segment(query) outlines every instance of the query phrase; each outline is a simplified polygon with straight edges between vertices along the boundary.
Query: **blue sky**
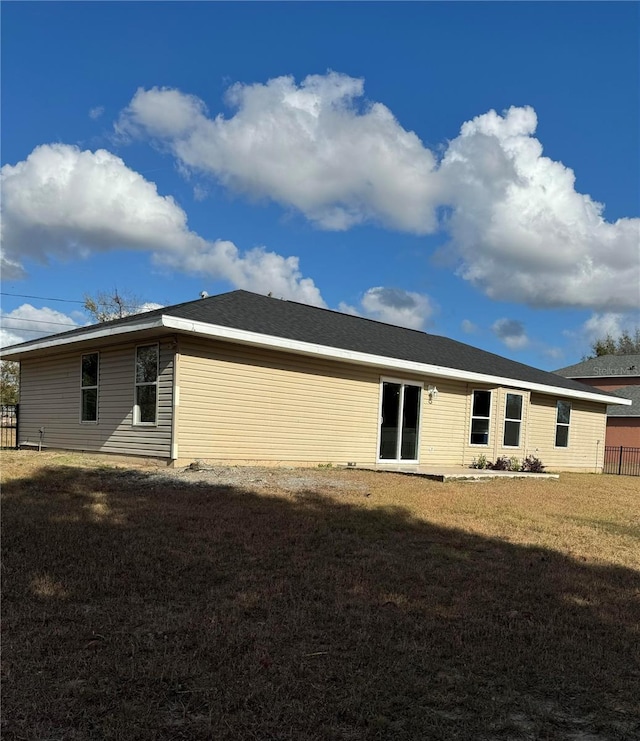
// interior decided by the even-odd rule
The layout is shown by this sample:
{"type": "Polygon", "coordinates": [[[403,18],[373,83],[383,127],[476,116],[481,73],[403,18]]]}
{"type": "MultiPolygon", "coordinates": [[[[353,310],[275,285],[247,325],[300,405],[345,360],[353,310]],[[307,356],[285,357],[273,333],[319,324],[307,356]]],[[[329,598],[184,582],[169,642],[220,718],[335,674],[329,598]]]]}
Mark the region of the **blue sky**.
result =
{"type": "Polygon", "coordinates": [[[159,3],[5,2],[2,6],[2,341],[7,344],[88,322],[81,305],[84,295],[117,290],[152,304],[168,305],[241,287],[442,334],[538,367],[554,369],[580,360],[594,337],[636,327],[640,302],[640,153],[639,4],[627,2],[269,3],[159,3]]]}

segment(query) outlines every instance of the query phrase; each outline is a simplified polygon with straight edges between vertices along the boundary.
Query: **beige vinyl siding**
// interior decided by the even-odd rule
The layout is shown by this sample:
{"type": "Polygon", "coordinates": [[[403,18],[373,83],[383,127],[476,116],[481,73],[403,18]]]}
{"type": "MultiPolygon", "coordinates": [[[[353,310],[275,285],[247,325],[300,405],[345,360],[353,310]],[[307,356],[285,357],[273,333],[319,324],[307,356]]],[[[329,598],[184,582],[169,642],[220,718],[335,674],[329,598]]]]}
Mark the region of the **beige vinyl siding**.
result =
{"type": "Polygon", "coordinates": [[[38,445],[40,426],[45,430],[42,443],[46,447],[164,457],[185,461],[200,459],[231,463],[320,464],[376,466],[378,452],[382,379],[423,385],[418,463],[422,466],[467,466],[482,453],[491,461],[502,455],[519,457],[534,453],[549,470],[598,470],[603,460],[606,420],[604,404],[573,400],[568,448],[555,448],[556,397],[456,380],[389,373],[381,369],[220,341],[181,336],[178,355],[174,336],[161,339],[157,426],[133,426],[136,342],[107,346],[89,345],[47,357],[22,361],[20,441],[38,445]],[[98,423],[80,423],[80,373],[82,353],[99,351],[98,423]],[[492,391],[488,446],[470,445],[472,395],[475,388],[492,391]],[[507,449],[503,445],[506,393],[522,393],[523,403],[520,447],[507,449]],[[428,384],[438,387],[438,396],[429,403],[428,384]],[[174,396],[174,372],[177,383],[174,396]]]}
{"type": "Polygon", "coordinates": [[[555,449],[555,398],[515,388],[499,388],[453,380],[390,374],[382,370],[215,341],[181,339],[179,407],[177,411],[178,458],[182,461],[197,459],[234,463],[255,462],[296,465],[330,463],[343,466],[348,462],[370,466],[376,466],[379,438],[381,380],[391,380],[423,384],[419,449],[419,466],[468,466],[482,453],[491,461],[502,455],[521,459],[533,453],[551,470],[596,470],[602,463],[605,423],[604,405],[573,401],[569,449],[555,449]],[[489,445],[483,446],[469,444],[473,390],[479,389],[492,391],[489,445]],[[509,392],[523,395],[520,445],[516,448],[503,446],[506,397],[509,392]],[[439,395],[429,404],[427,385],[437,385],[439,395]]]}
{"type": "Polygon", "coordinates": [[[181,460],[198,458],[234,462],[256,461],[278,463],[374,464],[376,457],[379,405],[379,373],[356,366],[222,342],[182,339],[180,347],[180,395],[178,419],[178,455],[181,460]]]}
{"type": "Polygon", "coordinates": [[[517,388],[491,388],[468,384],[466,417],[462,423],[465,429],[463,444],[464,452],[461,462],[463,466],[469,466],[481,455],[485,455],[489,461],[495,461],[499,456],[515,457],[521,460],[530,454],[539,458],[548,470],[567,471],[596,471],[603,463],[606,422],[606,405],[570,399],[572,408],[568,448],[555,448],[556,420],[556,401],[563,398],[533,393],[517,388]],[[492,390],[492,399],[489,442],[487,446],[471,445],[469,441],[473,389],[492,390]],[[520,446],[516,448],[503,446],[506,397],[508,393],[523,394],[523,407],[520,446]]]}
{"type": "Polygon", "coordinates": [[[337,465],[354,462],[360,465],[376,465],[379,439],[381,380],[393,380],[423,384],[420,438],[420,465],[461,465],[468,429],[469,400],[466,382],[409,375],[396,376],[384,371],[342,363],[212,341],[182,339],[180,347],[180,399],[177,417],[179,461],[198,459],[234,462],[260,462],[306,464],[331,463],[337,465]],[[430,404],[426,390],[429,383],[438,386],[438,397],[430,404]]]}
{"type": "Polygon", "coordinates": [[[597,471],[603,466],[606,428],[606,405],[578,400],[563,399],[571,403],[571,411],[568,448],[555,448],[556,422],[556,402],[563,397],[555,397],[532,393],[531,400],[528,447],[528,452],[538,456],[549,470],[568,471],[597,471]]]}
{"type": "Polygon", "coordinates": [[[423,380],[425,389],[423,398],[420,446],[420,465],[462,466],[465,447],[469,436],[470,402],[465,381],[428,378],[423,380]],[[430,404],[426,389],[429,384],[435,385],[438,390],[438,396],[430,404]]]}
{"type": "MultiPolygon", "coordinates": [[[[42,442],[45,447],[163,457],[170,457],[173,377],[173,348],[167,340],[159,342],[158,416],[155,426],[133,426],[135,363],[135,344],[107,347],[84,347],[75,351],[21,362],[21,388],[20,443],[37,444],[40,439],[39,428],[44,427],[42,442]],[[80,422],[80,356],[88,352],[99,352],[98,422],[80,422]]],[[[141,344],[155,344],[155,341],[147,341],[141,344]]]]}

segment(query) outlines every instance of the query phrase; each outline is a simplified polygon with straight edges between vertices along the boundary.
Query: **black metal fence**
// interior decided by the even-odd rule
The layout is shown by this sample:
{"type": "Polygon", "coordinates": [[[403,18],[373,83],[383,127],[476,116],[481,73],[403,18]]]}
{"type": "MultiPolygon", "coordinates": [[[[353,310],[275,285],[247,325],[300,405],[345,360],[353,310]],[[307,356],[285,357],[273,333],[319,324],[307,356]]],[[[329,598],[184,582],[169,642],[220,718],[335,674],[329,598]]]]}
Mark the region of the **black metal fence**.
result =
{"type": "Polygon", "coordinates": [[[0,407],[1,416],[0,421],[0,447],[3,449],[14,449],[18,447],[18,432],[19,410],[19,405],[15,404],[2,404],[0,407]]]}
{"type": "Polygon", "coordinates": [[[640,448],[617,446],[606,446],[605,450],[604,473],[635,476],[640,476],[640,448]]]}

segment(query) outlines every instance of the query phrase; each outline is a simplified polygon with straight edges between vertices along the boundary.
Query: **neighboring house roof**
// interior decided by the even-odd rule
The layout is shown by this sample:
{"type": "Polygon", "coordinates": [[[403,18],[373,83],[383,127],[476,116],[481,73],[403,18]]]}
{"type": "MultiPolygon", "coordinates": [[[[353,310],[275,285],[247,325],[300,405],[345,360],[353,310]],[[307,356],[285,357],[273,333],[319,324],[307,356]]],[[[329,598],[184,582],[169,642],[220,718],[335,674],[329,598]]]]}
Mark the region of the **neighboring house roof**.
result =
{"type": "Polygon", "coordinates": [[[579,363],[556,370],[555,373],[567,378],[582,378],[640,376],[640,354],[630,354],[626,355],[606,355],[588,359],[579,363]]]}
{"type": "Polygon", "coordinates": [[[617,390],[610,392],[623,398],[629,399],[633,402],[631,407],[620,404],[612,405],[607,407],[607,417],[640,417],[640,385],[630,385],[617,390]]]}
{"type": "Polygon", "coordinates": [[[540,392],[607,403],[615,400],[612,395],[551,373],[534,368],[447,338],[330,310],[238,290],[147,312],[26,342],[0,351],[2,357],[17,359],[39,351],[49,351],[55,347],[134,332],[166,330],[328,358],[384,368],[391,371],[426,374],[437,377],[462,379],[472,382],[516,386],[540,392]]]}

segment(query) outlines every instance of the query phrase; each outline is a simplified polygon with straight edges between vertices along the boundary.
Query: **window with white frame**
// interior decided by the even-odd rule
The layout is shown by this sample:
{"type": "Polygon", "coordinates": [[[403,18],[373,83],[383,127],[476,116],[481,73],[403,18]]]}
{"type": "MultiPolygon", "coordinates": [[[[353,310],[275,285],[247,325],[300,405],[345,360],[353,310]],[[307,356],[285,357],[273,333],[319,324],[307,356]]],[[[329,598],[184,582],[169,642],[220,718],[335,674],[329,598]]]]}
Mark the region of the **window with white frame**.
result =
{"type": "Polygon", "coordinates": [[[80,416],[81,422],[97,422],[98,408],[98,389],[99,367],[99,352],[83,354],[81,360],[81,412],[80,416]]]}
{"type": "Polygon", "coordinates": [[[157,344],[136,347],[134,424],[143,425],[155,425],[157,421],[158,377],[159,349],[157,344]]]}
{"type": "Polygon", "coordinates": [[[489,439],[491,400],[492,392],[485,390],[473,390],[473,397],[470,442],[473,445],[488,445],[489,439]]]}
{"type": "Polygon", "coordinates": [[[557,415],[556,426],[555,447],[568,447],[571,410],[571,405],[568,401],[557,400],[557,415]]]}
{"type": "Polygon", "coordinates": [[[523,403],[523,398],[522,394],[506,393],[505,417],[503,441],[504,447],[519,447],[520,443],[523,403]]]}

